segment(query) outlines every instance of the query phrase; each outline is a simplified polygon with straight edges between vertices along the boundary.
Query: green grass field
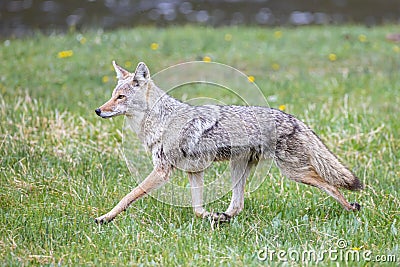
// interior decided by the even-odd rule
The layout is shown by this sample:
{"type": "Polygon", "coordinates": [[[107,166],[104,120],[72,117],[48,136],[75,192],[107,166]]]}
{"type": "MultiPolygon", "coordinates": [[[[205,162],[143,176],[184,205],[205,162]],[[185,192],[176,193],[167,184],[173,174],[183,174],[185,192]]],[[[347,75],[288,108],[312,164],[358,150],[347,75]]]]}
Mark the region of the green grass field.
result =
{"type": "MultiPolygon", "coordinates": [[[[202,266],[225,265],[230,266],[283,264],[272,250],[285,252],[290,264],[302,265],[306,262],[291,260],[295,252],[335,250],[341,253],[365,253],[367,258],[346,261],[346,257],[324,258],[321,263],[327,266],[341,264],[378,266],[378,260],[391,260],[391,255],[397,258],[397,262],[386,263],[394,266],[400,262],[400,194],[400,150],[400,45],[385,41],[385,34],[398,32],[398,25],[367,28],[358,26],[281,28],[221,28],[183,27],[162,29],[146,28],[108,32],[73,32],[66,35],[40,36],[19,40],[3,40],[0,45],[0,206],[0,265],[123,265],[202,266]],[[365,190],[360,192],[343,192],[349,201],[357,201],[363,206],[359,213],[345,212],[336,201],[317,189],[290,181],[281,175],[276,167],[272,168],[261,187],[246,198],[244,211],[229,224],[213,228],[208,221],[196,218],[191,209],[171,206],[148,197],[137,202],[110,224],[97,226],[92,219],[110,210],[136,184],[126,165],[121,151],[123,118],[102,121],[93,111],[109,98],[115,84],[114,73],[111,63],[113,59],[132,71],[139,61],[145,61],[153,73],[178,63],[204,59],[231,65],[253,77],[272,107],[284,109],[309,124],[325,142],[365,183],[365,190]],[[274,257],[261,262],[258,258],[262,249],[274,257]]],[[[229,204],[229,194],[206,208],[222,212],[229,204]]],[[[211,89],[204,89],[200,96],[230,100],[211,89]]]]}

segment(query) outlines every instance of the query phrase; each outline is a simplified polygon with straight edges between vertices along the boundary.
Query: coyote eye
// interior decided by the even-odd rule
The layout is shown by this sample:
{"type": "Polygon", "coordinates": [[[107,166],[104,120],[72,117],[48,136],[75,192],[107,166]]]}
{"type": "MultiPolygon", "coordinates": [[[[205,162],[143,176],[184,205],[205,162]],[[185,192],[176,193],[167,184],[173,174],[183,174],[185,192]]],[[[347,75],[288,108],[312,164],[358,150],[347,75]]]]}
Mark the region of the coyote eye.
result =
{"type": "Polygon", "coordinates": [[[133,80],[133,83],[134,87],[138,87],[139,86],[139,82],[137,80],[133,80]]]}
{"type": "Polygon", "coordinates": [[[121,99],[125,98],[125,95],[119,95],[118,94],[117,99],[121,99]]]}

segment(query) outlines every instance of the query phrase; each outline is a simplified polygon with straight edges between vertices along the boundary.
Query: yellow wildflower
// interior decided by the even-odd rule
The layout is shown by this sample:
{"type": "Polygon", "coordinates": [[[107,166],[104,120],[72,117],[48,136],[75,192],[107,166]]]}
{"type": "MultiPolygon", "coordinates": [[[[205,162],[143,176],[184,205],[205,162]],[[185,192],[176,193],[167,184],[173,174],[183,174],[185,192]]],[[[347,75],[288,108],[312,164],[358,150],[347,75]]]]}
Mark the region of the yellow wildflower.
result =
{"type": "Polygon", "coordinates": [[[363,43],[366,42],[367,42],[367,38],[366,35],[362,34],[361,33],[358,37],[358,40],[363,43]]]}
{"type": "Polygon", "coordinates": [[[282,32],[280,31],[275,31],[274,33],[274,37],[275,39],[279,39],[282,38],[282,32]]]}
{"type": "Polygon", "coordinates": [[[230,41],[232,40],[232,35],[228,33],[226,35],[225,33],[224,40],[229,42],[230,41]]]}
{"type": "Polygon", "coordinates": [[[254,83],[255,79],[255,77],[253,76],[248,76],[248,81],[252,83],[254,83]]]}
{"type": "Polygon", "coordinates": [[[102,77],[102,82],[104,83],[108,83],[109,79],[109,77],[105,75],[105,76],[102,77]]]}
{"type": "Polygon", "coordinates": [[[132,62],[128,61],[125,62],[125,67],[128,68],[132,66],[132,62]]]}
{"type": "Polygon", "coordinates": [[[203,59],[204,62],[211,62],[211,57],[208,56],[204,56],[203,59]]]}
{"type": "Polygon", "coordinates": [[[276,63],[273,63],[272,65],[272,69],[275,71],[279,70],[280,69],[280,65],[276,63]]]}
{"type": "Polygon", "coordinates": [[[66,50],[58,52],[58,58],[65,58],[73,56],[73,51],[71,50],[66,50]]]}
{"type": "Polygon", "coordinates": [[[278,108],[279,110],[284,111],[286,110],[286,106],[284,105],[280,105],[278,108]]]}
{"type": "Polygon", "coordinates": [[[154,42],[150,45],[151,50],[157,50],[159,48],[159,44],[154,42]]]}
{"type": "Polygon", "coordinates": [[[396,45],[394,46],[393,47],[393,51],[397,53],[399,53],[400,51],[400,47],[396,45]]]}
{"type": "Polygon", "coordinates": [[[333,62],[337,60],[337,55],[333,53],[331,53],[328,55],[328,59],[333,62]]]}
{"type": "Polygon", "coordinates": [[[88,41],[87,40],[85,37],[81,37],[83,38],[80,38],[79,42],[83,45],[84,44],[88,41]]]}

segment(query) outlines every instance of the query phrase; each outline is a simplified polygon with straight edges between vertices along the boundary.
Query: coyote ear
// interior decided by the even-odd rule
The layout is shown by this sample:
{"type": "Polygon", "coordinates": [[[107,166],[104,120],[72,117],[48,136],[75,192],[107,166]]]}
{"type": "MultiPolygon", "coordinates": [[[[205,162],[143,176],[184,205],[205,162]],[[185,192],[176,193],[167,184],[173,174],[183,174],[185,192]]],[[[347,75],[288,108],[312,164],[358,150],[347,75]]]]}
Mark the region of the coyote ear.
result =
{"type": "Polygon", "coordinates": [[[135,71],[135,78],[139,80],[142,80],[147,81],[150,77],[150,72],[148,68],[145,63],[141,62],[140,62],[137,67],[135,71]]]}
{"type": "Polygon", "coordinates": [[[124,78],[128,75],[130,74],[129,71],[126,70],[118,65],[117,65],[115,61],[112,61],[112,63],[116,72],[117,76],[118,81],[119,80],[124,78]]]}

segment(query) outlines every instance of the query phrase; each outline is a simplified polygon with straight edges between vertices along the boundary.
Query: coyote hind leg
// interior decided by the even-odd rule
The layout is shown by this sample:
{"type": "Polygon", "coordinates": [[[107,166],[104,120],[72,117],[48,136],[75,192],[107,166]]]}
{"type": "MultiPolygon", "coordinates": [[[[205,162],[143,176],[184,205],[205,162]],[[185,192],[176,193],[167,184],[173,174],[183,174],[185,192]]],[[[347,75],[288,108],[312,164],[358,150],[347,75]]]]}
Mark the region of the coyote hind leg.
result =
{"type": "Polygon", "coordinates": [[[311,185],[320,189],[324,191],[338,201],[342,206],[342,207],[348,211],[356,211],[360,210],[360,206],[359,204],[355,202],[353,203],[349,203],[338,189],[338,188],[333,185],[330,184],[323,180],[318,174],[313,171],[312,170],[311,175],[302,178],[300,181],[301,182],[305,184],[311,185]]]}
{"type": "Polygon", "coordinates": [[[211,215],[213,220],[220,223],[227,222],[242,211],[244,207],[244,194],[246,181],[249,175],[252,168],[256,162],[252,162],[245,158],[241,158],[237,159],[231,159],[230,165],[231,173],[232,191],[232,195],[230,204],[228,208],[225,212],[221,213],[218,212],[211,215]]]}
{"type": "Polygon", "coordinates": [[[292,177],[288,177],[290,178],[298,182],[299,182],[316,187],[324,191],[338,201],[342,206],[342,207],[348,211],[356,211],[360,210],[360,205],[357,203],[349,203],[338,189],[338,188],[333,185],[330,184],[324,180],[313,170],[310,171],[306,173],[308,174],[302,176],[298,178],[293,179],[292,177]]]}

